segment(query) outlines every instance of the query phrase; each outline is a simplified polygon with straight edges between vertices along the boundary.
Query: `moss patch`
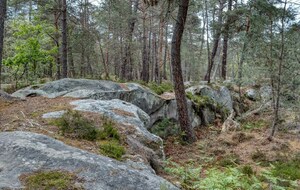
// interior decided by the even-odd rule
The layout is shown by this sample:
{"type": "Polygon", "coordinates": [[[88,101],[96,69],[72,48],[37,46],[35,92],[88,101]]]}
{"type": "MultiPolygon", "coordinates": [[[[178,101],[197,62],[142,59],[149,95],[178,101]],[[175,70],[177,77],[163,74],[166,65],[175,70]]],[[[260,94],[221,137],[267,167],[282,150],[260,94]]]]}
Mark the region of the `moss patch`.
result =
{"type": "Polygon", "coordinates": [[[101,141],[100,144],[100,153],[101,153],[106,156],[119,160],[121,160],[122,157],[125,153],[126,152],[124,147],[119,143],[121,142],[110,140],[112,141],[101,141]]]}
{"type": "Polygon", "coordinates": [[[286,162],[279,162],[275,163],[273,168],[272,171],[273,175],[279,177],[284,178],[282,179],[293,180],[299,180],[300,178],[300,159],[296,159],[286,162]]]}
{"type": "Polygon", "coordinates": [[[41,171],[43,172],[39,172],[28,175],[21,176],[21,180],[24,184],[27,190],[54,190],[52,189],[59,190],[64,190],[68,189],[73,190],[81,190],[84,188],[73,185],[78,181],[78,179],[75,174],[63,171],[41,171]]]}
{"type": "Polygon", "coordinates": [[[83,139],[92,141],[96,140],[99,133],[99,130],[95,128],[91,122],[85,118],[77,111],[68,110],[67,113],[64,114],[62,118],[57,119],[54,123],[55,125],[60,127],[60,130],[64,136],[74,138],[83,139]]]}
{"type": "Polygon", "coordinates": [[[153,133],[159,136],[164,139],[165,139],[170,136],[173,136],[180,135],[181,131],[178,125],[177,125],[173,122],[171,120],[164,118],[166,119],[164,119],[157,123],[150,129],[151,133],[153,133]]]}

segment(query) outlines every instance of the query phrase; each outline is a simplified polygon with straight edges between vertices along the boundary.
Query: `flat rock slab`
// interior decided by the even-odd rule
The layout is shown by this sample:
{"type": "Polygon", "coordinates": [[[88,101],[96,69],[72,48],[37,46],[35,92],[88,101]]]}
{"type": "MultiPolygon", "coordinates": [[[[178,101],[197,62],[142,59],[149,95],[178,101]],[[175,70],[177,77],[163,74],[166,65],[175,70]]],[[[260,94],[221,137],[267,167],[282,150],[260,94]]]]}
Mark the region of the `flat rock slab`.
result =
{"type": "Polygon", "coordinates": [[[24,188],[19,179],[20,175],[45,170],[63,170],[76,173],[77,176],[83,179],[83,185],[85,189],[94,190],[157,190],[162,188],[173,189],[178,189],[170,183],[162,178],[156,175],[150,170],[146,170],[143,167],[139,168],[134,167],[129,163],[124,163],[105,157],[97,155],[66,145],[63,143],[47,136],[28,132],[4,132],[0,134],[0,189],[19,189],[24,188]]]}

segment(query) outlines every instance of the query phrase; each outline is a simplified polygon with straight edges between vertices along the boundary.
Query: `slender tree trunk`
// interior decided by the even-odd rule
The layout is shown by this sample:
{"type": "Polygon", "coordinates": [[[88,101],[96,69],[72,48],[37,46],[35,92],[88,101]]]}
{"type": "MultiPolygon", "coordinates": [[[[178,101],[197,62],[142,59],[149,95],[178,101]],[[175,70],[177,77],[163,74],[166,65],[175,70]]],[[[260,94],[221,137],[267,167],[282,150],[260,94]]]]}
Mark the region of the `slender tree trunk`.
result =
{"type": "MultiPolygon", "coordinates": [[[[207,50],[207,67],[208,65],[207,71],[211,70],[210,69],[210,59],[211,61],[210,55],[210,51],[209,36],[209,24],[208,13],[208,9],[207,0],[205,0],[205,10],[206,24],[207,22],[206,27],[206,44],[207,48],[206,46],[207,50]]],[[[206,76],[206,74],[204,78],[205,80],[206,76]]]]}
{"type": "Polygon", "coordinates": [[[62,26],[62,52],[61,56],[62,68],[62,78],[67,78],[68,76],[68,59],[67,61],[68,54],[67,33],[67,5],[66,0],[62,0],[62,18],[61,22],[62,26]]]}
{"type": "Polygon", "coordinates": [[[0,88],[1,90],[2,78],[2,64],[3,50],[4,44],[3,46],[4,40],[4,25],[6,17],[6,7],[7,1],[5,0],[1,0],[0,3],[0,88]]]}
{"type": "Polygon", "coordinates": [[[134,29],[136,21],[137,20],[136,15],[137,13],[139,0],[135,0],[133,6],[133,11],[132,9],[132,5],[129,6],[131,13],[131,15],[128,22],[128,30],[126,42],[125,52],[125,56],[123,62],[123,64],[121,70],[121,79],[124,80],[124,79],[128,80],[132,80],[133,78],[133,60],[131,48],[132,48],[132,42],[134,29]]]}
{"type": "Polygon", "coordinates": [[[283,61],[285,46],[285,38],[284,34],[285,26],[285,18],[286,10],[287,0],[285,0],[284,3],[284,8],[281,20],[281,45],[279,60],[278,72],[277,76],[276,97],[275,103],[274,116],[273,121],[271,134],[270,137],[271,138],[274,136],[279,119],[280,98],[281,89],[281,85],[282,71],[283,61]]]}
{"type": "Polygon", "coordinates": [[[146,17],[147,17],[145,5],[144,4],[143,11],[143,18],[142,22],[143,26],[143,44],[142,61],[142,68],[141,77],[144,82],[148,83],[149,81],[149,61],[148,57],[147,40],[147,36],[146,21],[146,17]]]}
{"type": "Polygon", "coordinates": [[[73,50],[72,45],[69,44],[68,52],[69,62],[69,75],[70,77],[74,77],[76,76],[74,64],[73,54],[73,50]]]}
{"type": "MultiPolygon", "coordinates": [[[[56,56],[56,77],[57,79],[61,79],[61,69],[60,52],[60,47],[59,40],[60,42],[59,26],[59,21],[60,13],[56,11],[54,13],[54,19],[55,23],[54,21],[55,31],[55,41],[57,49],[58,50],[56,56]]],[[[59,3],[58,6],[60,9],[60,2],[57,3],[59,3]]]]}
{"type": "Polygon", "coordinates": [[[217,26],[214,37],[213,44],[213,48],[211,54],[209,63],[207,72],[205,76],[205,80],[209,82],[207,83],[210,83],[211,77],[211,72],[214,64],[214,60],[216,55],[219,43],[221,33],[222,25],[222,14],[223,10],[224,0],[220,0],[220,4],[218,18],[217,26]]]}
{"type": "Polygon", "coordinates": [[[228,0],[228,13],[225,25],[224,34],[223,47],[222,64],[222,68],[221,75],[224,81],[225,79],[226,81],[227,69],[227,57],[228,47],[229,31],[230,17],[230,15],[229,15],[232,9],[232,0],[228,0]]]}
{"type": "Polygon", "coordinates": [[[172,40],[171,57],[171,62],[173,69],[174,87],[177,105],[178,111],[178,115],[180,126],[184,134],[184,140],[191,143],[197,140],[193,130],[189,119],[186,99],[183,78],[182,74],[181,61],[181,53],[180,55],[181,47],[181,42],[187,15],[189,3],[189,0],[179,0],[179,8],[176,23],[174,28],[172,40]]]}

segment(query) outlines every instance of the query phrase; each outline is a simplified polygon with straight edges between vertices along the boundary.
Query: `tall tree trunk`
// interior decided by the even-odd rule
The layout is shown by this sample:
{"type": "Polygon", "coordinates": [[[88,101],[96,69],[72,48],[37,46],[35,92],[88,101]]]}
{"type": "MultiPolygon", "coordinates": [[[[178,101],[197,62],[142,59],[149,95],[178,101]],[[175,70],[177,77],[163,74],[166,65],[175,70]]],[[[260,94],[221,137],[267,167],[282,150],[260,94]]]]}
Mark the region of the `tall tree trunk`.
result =
{"type": "Polygon", "coordinates": [[[74,77],[76,76],[74,63],[73,54],[73,50],[72,45],[69,44],[68,52],[69,62],[69,77],[74,77]]]}
{"type": "Polygon", "coordinates": [[[281,89],[281,85],[282,71],[283,61],[285,46],[285,38],[284,34],[285,26],[285,22],[287,0],[285,0],[284,3],[284,7],[281,20],[281,39],[280,46],[281,44],[280,51],[279,62],[277,78],[276,93],[275,105],[273,122],[272,125],[272,129],[270,137],[270,139],[274,136],[279,119],[280,98],[281,89]]]}
{"type": "Polygon", "coordinates": [[[220,0],[219,10],[218,17],[217,26],[214,36],[213,44],[213,48],[211,54],[207,72],[205,76],[205,80],[209,82],[207,83],[210,83],[211,77],[211,72],[214,64],[214,60],[216,55],[219,43],[221,33],[222,25],[222,14],[224,2],[224,0],[220,0]]]}
{"type": "Polygon", "coordinates": [[[132,11],[132,6],[131,2],[129,7],[131,12],[131,13],[130,17],[128,21],[128,31],[126,41],[125,54],[121,70],[121,79],[124,80],[124,79],[128,80],[132,80],[133,78],[133,61],[131,47],[132,49],[132,42],[134,29],[136,21],[137,20],[136,15],[137,13],[139,0],[135,0],[133,5],[133,9],[132,11]]]}
{"type": "MultiPolygon", "coordinates": [[[[56,59],[56,78],[59,79],[61,78],[61,67],[60,63],[61,65],[60,56],[60,47],[59,40],[60,42],[59,26],[59,21],[60,13],[57,11],[55,11],[54,14],[54,18],[55,34],[55,42],[58,52],[57,50],[56,59]]],[[[60,9],[60,2],[58,2],[58,6],[60,9]]]]}
{"type": "Polygon", "coordinates": [[[230,13],[232,9],[232,0],[228,0],[228,12],[226,21],[225,25],[224,34],[223,47],[222,64],[221,77],[222,75],[223,80],[226,80],[227,70],[227,60],[228,44],[229,33],[230,17],[230,13]]]}
{"type": "Polygon", "coordinates": [[[183,78],[182,74],[181,61],[181,53],[180,55],[181,47],[181,42],[187,15],[189,3],[189,0],[179,0],[179,8],[176,23],[174,28],[172,40],[171,57],[171,61],[173,72],[172,72],[174,80],[174,87],[177,105],[178,112],[178,116],[181,129],[184,133],[183,139],[191,143],[196,141],[196,137],[192,128],[188,113],[187,104],[185,93],[183,78]]]}
{"type": "Polygon", "coordinates": [[[147,17],[145,4],[144,3],[143,10],[143,16],[142,20],[143,28],[143,44],[142,61],[142,67],[141,78],[144,82],[148,83],[149,81],[149,61],[148,57],[147,40],[147,36],[146,21],[146,17],[147,17]]]}
{"type": "Polygon", "coordinates": [[[66,0],[62,0],[62,18],[61,22],[62,28],[62,48],[61,58],[62,66],[62,78],[67,78],[68,76],[68,63],[67,59],[68,55],[67,35],[67,7],[66,0]]]}
{"type": "Polygon", "coordinates": [[[1,0],[0,3],[0,88],[1,90],[2,78],[2,63],[3,51],[4,35],[4,25],[6,17],[6,7],[7,1],[5,0],[1,0]]]}

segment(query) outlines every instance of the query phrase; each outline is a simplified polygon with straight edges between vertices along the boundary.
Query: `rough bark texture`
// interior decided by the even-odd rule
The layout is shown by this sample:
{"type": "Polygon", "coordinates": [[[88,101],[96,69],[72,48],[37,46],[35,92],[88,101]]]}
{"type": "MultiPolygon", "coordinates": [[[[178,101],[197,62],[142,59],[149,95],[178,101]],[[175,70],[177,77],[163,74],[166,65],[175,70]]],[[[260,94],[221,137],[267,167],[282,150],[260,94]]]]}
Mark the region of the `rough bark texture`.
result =
{"type": "Polygon", "coordinates": [[[4,25],[6,14],[6,2],[7,4],[6,0],[1,0],[0,3],[0,89],[1,87],[2,75],[1,77],[2,70],[2,62],[3,48],[4,32],[4,25]]]}
{"type": "MultiPolygon", "coordinates": [[[[224,36],[223,47],[222,64],[222,68],[221,75],[224,80],[226,80],[227,70],[227,56],[228,44],[229,32],[230,16],[229,14],[227,17],[227,18],[224,31],[224,36]]],[[[228,12],[230,15],[230,11],[232,10],[232,0],[229,0],[228,3],[228,12]]]]}
{"type": "Polygon", "coordinates": [[[142,69],[141,78],[143,81],[148,83],[149,81],[149,61],[148,57],[147,40],[148,42],[147,37],[146,20],[146,8],[144,5],[143,10],[143,45],[142,62],[142,69]]]}
{"type": "Polygon", "coordinates": [[[61,56],[62,68],[62,78],[67,78],[68,76],[68,64],[67,60],[68,54],[67,37],[67,5],[66,0],[62,0],[62,18],[61,22],[62,30],[62,52],[61,56]]]}
{"type": "Polygon", "coordinates": [[[172,71],[174,82],[174,87],[177,104],[179,120],[180,126],[183,132],[185,132],[184,139],[189,142],[194,142],[196,139],[195,135],[191,126],[191,124],[188,115],[187,104],[183,80],[181,64],[181,57],[180,53],[181,47],[181,42],[187,15],[188,10],[189,0],[181,0],[179,3],[179,8],[176,23],[174,28],[172,40],[171,57],[172,71]]]}
{"type": "MultiPolygon", "coordinates": [[[[136,15],[137,13],[139,0],[135,0],[134,2],[133,9],[131,12],[131,16],[128,21],[128,27],[129,29],[127,35],[125,51],[125,54],[121,69],[121,79],[124,80],[132,80],[133,78],[133,62],[132,53],[131,49],[132,43],[133,34],[136,21],[136,15]]],[[[132,5],[130,5],[130,9],[132,9],[132,5]]]]}

